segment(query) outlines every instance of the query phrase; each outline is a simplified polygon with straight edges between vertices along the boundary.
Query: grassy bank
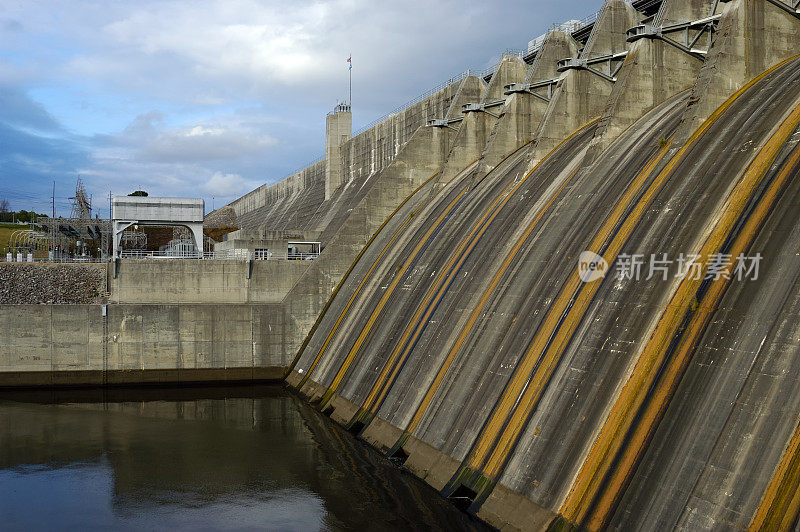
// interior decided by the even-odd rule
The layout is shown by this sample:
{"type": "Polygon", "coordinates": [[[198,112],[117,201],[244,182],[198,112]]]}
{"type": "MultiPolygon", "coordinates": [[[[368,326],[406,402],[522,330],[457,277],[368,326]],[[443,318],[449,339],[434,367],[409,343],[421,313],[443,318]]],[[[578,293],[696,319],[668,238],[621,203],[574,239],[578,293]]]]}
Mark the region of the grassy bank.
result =
{"type": "Polygon", "coordinates": [[[26,229],[30,226],[26,225],[22,225],[14,224],[8,223],[10,224],[0,224],[0,252],[4,255],[9,251],[8,246],[9,240],[13,232],[22,229],[26,229]]]}

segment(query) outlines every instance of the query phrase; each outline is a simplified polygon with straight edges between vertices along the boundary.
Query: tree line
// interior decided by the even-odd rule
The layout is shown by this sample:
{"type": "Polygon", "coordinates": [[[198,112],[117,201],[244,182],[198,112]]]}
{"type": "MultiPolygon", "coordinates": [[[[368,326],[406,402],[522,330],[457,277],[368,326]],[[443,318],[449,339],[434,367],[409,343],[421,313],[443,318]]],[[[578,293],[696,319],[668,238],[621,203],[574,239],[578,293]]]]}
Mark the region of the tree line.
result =
{"type": "Polygon", "coordinates": [[[9,211],[9,203],[7,199],[3,198],[0,201],[0,223],[11,223],[19,221],[25,223],[33,222],[40,217],[47,217],[47,214],[40,214],[33,211],[28,211],[23,209],[18,211],[9,211]]]}

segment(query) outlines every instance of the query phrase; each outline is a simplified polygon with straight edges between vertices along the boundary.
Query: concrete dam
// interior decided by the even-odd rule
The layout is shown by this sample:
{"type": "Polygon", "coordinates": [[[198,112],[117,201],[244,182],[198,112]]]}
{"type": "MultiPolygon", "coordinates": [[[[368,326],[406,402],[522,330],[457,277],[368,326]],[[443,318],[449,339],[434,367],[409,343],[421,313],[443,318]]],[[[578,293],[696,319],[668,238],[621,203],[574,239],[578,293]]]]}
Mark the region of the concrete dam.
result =
{"type": "Polygon", "coordinates": [[[718,530],[791,530],[800,527],[800,8],[798,0],[609,0],[589,22],[557,26],[522,53],[504,56],[490,72],[465,74],[353,136],[349,106],[341,105],[326,118],[326,158],[273,185],[265,185],[207,216],[236,226],[219,248],[250,253],[295,241],[321,241],[323,251],[312,261],[229,260],[185,261],[122,259],[105,270],[106,305],[7,305],[0,311],[0,384],[11,387],[284,379],[287,385],[336,422],[471,514],[502,530],[718,530]]]}

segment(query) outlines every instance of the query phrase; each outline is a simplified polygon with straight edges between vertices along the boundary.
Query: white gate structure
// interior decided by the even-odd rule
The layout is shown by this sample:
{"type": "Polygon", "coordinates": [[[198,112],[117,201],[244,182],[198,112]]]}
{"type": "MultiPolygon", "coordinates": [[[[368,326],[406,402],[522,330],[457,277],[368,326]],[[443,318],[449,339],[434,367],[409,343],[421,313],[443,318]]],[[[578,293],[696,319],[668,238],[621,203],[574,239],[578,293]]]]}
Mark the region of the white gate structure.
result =
{"type": "Polygon", "coordinates": [[[204,200],[200,198],[182,198],[127,196],[114,197],[112,203],[113,237],[113,255],[115,259],[121,257],[120,243],[123,232],[128,228],[135,225],[166,226],[185,226],[191,231],[199,257],[203,257],[203,236],[204,200]]]}

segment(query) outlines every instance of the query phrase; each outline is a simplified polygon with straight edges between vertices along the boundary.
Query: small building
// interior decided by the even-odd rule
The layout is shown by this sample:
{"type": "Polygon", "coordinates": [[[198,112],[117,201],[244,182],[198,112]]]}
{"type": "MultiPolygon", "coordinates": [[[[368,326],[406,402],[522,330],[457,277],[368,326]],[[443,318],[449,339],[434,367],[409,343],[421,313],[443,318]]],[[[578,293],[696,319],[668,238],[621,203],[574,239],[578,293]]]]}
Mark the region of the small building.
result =
{"type": "Polygon", "coordinates": [[[311,260],[317,257],[322,249],[318,231],[290,231],[268,230],[237,230],[224,236],[224,241],[214,244],[215,256],[223,257],[227,256],[239,258],[251,257],[256,260],[311,260]]]}
{"type": "Polygon", "coordinates": [[[122,252],[120,244],[123,231],[132,226],[182,226],[188,228],[192,234],[193,239],[198,256],[202,257],[203,239],[204,199],[198,198],[144,197],[136,196],[122,196],[113,198],[112,202],[113,242],[113,253],[114,259],[120,257],[122,252]]]}

